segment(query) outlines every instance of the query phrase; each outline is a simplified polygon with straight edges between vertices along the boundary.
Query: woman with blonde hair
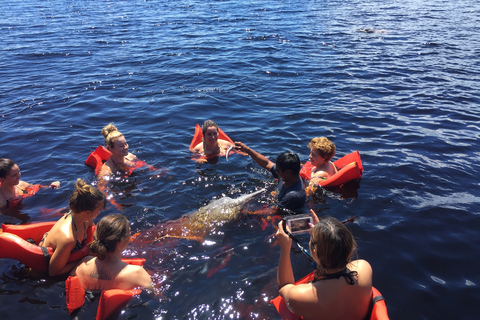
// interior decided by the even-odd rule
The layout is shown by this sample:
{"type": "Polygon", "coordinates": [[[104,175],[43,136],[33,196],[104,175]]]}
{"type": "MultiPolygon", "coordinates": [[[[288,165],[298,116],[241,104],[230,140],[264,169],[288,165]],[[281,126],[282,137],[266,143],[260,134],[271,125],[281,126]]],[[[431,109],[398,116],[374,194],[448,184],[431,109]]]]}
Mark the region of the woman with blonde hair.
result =
{"type": "Polygon", "coordinates": [[[88,256],[84,258],[75,270],[75,274],[79,279],[82,286],[85,290],[98,291],[113,289],[119,289],[128,290],[140,287],[149,287],[151,284],[151,278],[144,268],[140,266],[127,264],[121,260],[122,256],[121,253],[127,246],[130,240],[130,230],[129,223],[126,217],[120,214],[104,216],[98,223],[94,236],[94,241],[89,246],[90,251],[95,256],[88,256]]]}
{"type": "Polygon", "coordinates": [[[87,229],[94,225],[94,220],[106,206],[106,197],[104,193],[97,188],[90,185],[78,178],[75,186],[75,190],[69,198],[69,203],[70,211],[57,221],[50,231],[47,231],[38,245],[46,247],[51,247],[54,251],[50,259],[48,271],[51,276],[59,275],[69,272],[79,261],[67,262],[71,254],[81,249],[86,243],[87,233],[87,229]]]}
{"type": "Polygon", "coordinates": [[[104,163],[100,171],[99,176],[102,177],[110,175],[117,172],[124,173],[122,174],[129,173],[135,166],[134,160],[138,160],[136,156],[129,152],[129,146],[124,136],[116,127],[112,122],[103,128],[101,132],[105,139],[105,146],[112,154],[110,158],[104,163]]]}

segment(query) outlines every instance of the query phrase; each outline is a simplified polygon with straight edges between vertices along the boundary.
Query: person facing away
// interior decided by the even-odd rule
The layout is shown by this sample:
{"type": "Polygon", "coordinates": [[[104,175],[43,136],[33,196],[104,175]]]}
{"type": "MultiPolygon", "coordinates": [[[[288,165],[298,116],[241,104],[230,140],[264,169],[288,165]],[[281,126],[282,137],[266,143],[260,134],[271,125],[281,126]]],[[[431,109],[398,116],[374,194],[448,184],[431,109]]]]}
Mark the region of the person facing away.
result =
{"type": "Polygon", "coordinates": [[[129,146],[123,134],[111,123],[103,128],[101,132],[105,139],[105,146],[112,154],[110,158],[104,163],[100,170],[99,177],[109,176],[117,172],[124,173],[128,173],[128,168],[131,168],[135,166],[134,162],[138,158],[133,154],[129,152],[129,146]]]}
{"type": "Polygon", "coordinates": [[[219,139],[219,135],[218,126],[213,120],[207,120],[202,124],[203,141],[195,146],[192,151],[196,153],[201,154],[204,156],[209,157],[220,155],[221,156],[225,155],[229,147],[233,145],[230,141],[219,139]]]}
{"type": "Polygon", "coordinates": [[[83,288],[92,291],[99,291],[113,289],[119,289],[128,290],[140,287],[151,287],[151,278],[145,269],[140,266],[127,264],[121,260],[121,253],[127,246],[130,240],[130,230],[129,223],[126,217],[120,214],[114,214],[103,217],[98,224],[94,236],[94,241],[89,244],[89,249],[94,256],[86,256],[76,268],[74,272],[79,279],[83,288]]]}
{"type": "Polygon", "coordinates": [[[85,245],[87,234],[87,229],[94,224],[93,220],[105,209],[106,203],[106,197],[104,193],[80,179],[78,179],[75,186],[75,190],[69,198],[69,205],[70,211],[57,221],[51,229],[43,237],[38,246],[51,247],[54,251],[50,259],[48,271],[50,276],[65,274],[75,267],[78,261],[68,262],[71,253],[78,251],[85,245]]]}
{"type": "Polygon", "coordinates": [[[283,225],[284,221],[279,222],[276,236],[281,248],[277,278],[279,292],[285,301],[290,311],[301,316],[306,320],[333,319],[339,319],[360,320],[365,319],[368,315],[370,305],[372,285],[372,268],[366,260],[350,260],[356,249],[356,243],[351,233],[345,225],[332,217],[324,217],[319,220],[315,213],[311,210],[315,225],[312,230],[309,245],[311,254],[317,265],[315,272],[315,279],[310,283],[294,285],[294,277],[290,257],[292,239],[284,232],[283,225]]]}
{"type": "MultiPolygon", "coordinates": [[[[5,158],[0,158],[0,210],[11,208],[17,205],[21,202],[24,197],[24,195],[28,193],[28,188],[33,185],[24,181],[20,180],[21,174],[19,166],[12,160],[5,158]]],[[[48,186],[41,186],[44,187],[58,188],[60,185],[59,181],[54,181],[48,186]]]]}
{"type": "Polygon", "coordinates": [[[313,166],[311,174],[311,182],[317,184],[333,175],[338,171],[331,159],[335,156],[336,148],[332,141],[325,137],[316,137],[311,140],[308,145],[310,149],[309,161],[313,166]]]}
{"type": "Polygon", "coordinates": [[[279,179],[279,183],[277,187],[277,200],[279,204],[279,208],[293,211],[297,213],[302,211],[304,207],[306,199],[306,194],[304,188],[303,182],[299,174],[300,170],[300,160],[297,154],[290,152],[285,152],[279,155],[274,163],[263,155],[246,146],[246,145],[241,142],[235,142],[235,149],[246,153],[261,167],[270,171],[274,177],[279,179]]]}

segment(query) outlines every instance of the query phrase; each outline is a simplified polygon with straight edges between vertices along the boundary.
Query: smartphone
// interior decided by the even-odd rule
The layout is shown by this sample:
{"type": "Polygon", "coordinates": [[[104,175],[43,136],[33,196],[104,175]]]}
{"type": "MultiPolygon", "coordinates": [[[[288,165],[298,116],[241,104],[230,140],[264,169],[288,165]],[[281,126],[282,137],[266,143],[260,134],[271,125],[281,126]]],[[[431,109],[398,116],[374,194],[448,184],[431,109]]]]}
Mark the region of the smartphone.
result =
{"type": "Polygon", "coordinates": [[[305,214],[301,214],[303,215],[296,215],[284,217],[285,224],[289,227],[292,234],[296,233],[300,233],[307,232],[311,229],[310,224],[311,222],[313,225],[313,219],[311,215],[305,214]]]}

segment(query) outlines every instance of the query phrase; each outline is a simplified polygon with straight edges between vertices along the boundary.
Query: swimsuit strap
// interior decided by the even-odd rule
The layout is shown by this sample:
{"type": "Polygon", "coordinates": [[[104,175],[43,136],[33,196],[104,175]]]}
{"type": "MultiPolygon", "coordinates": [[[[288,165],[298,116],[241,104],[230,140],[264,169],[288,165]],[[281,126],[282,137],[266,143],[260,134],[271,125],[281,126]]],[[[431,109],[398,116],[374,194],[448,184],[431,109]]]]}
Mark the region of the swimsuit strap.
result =
{"type": "MultiPolygon", "coordinates": [[[[78,231],[74,218],[73,220],[73,214],[72,217],[72,223],[75,229],[75,232],[79,232],[78,231]]],[[[86,228],[86,224],[84,221],[84,240],[85,240],[87,236],[86,228]]],[[[72,214],[72,213],[71,209],[65,216],[66,219],[67,217],[67,216],[72,214]]],[[[79,242],[78,239],[77,242],[79,242]]]]}
{"type": "Polygon", "coordinates": [[[16,187],[21,191],[22,191],[23,194],[27,194],[28,193],[28,189],[21,189],[18,185],[14,186],[16,187]]]}
{"type": "Polygon", "coordinates": [[[217,140],[218,147],[219,145],[220,153],[221,155],[223,150],[225,152],[226,151],[220,143],[219,144],[217,140]]]}
{"type": "Polygon", "coordinates": [[[353,271],[347,272],[347,268],[343,270],[336,273],[329,274],[325,274],[322,278],[313,280],[312,283],[322,280],[337,279],[344,277],[348,284],[350,285],[354,285],[355,281],[354,282],[354,277],[358,275],[358,271],[353,271]]]}

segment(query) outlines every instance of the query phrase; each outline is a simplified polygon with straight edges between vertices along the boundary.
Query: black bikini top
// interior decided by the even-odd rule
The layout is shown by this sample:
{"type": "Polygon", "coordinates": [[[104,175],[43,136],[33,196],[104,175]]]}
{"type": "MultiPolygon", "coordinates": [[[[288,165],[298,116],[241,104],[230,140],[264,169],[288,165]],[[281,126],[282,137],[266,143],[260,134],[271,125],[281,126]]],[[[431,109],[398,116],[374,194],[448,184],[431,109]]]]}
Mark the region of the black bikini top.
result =
{"type": "Polygon", "coordinates": [[[322,278],[316,279],[313,280],[312,283],[323,280],[336,279],[338,279],[343,276],[349,285],[354,285],[355,281],[354,282],[354,277],[358,275],[358,271],[353,271],[347,272],[347,268],[343,270],[336,273],[329,274],[325,274],[322,278]]]}

